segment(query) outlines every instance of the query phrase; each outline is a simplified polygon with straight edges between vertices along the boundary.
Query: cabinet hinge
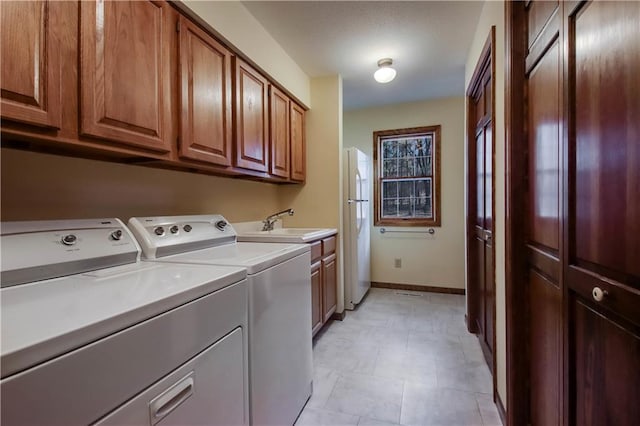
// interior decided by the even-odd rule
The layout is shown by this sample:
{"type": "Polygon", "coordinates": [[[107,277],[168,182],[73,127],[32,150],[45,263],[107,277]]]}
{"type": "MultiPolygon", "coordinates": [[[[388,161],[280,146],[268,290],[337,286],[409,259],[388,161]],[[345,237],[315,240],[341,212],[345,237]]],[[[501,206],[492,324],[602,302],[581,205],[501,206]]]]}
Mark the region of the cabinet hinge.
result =
{"type": "Polygon", "coordinates": [[[182,22],[178,21],[176,27],[176,32],[178,32],[179,33],[181,29],[181,23],[182,22]]]}

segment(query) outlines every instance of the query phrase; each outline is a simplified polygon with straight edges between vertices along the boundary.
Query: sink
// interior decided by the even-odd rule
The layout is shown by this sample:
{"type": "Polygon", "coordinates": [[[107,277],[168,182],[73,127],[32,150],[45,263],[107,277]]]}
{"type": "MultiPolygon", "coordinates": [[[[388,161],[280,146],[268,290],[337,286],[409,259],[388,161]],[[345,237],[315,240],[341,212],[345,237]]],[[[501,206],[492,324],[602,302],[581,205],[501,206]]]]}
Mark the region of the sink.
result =
{"type": "Polygon", "coordinates": [[[337,229],[327,228],[277,228],[270,231],[247,231],[239,232],[237,236],[237,241],[267,242],[290,243],[305,243],[330,236],[336,233],[337,229]]]}

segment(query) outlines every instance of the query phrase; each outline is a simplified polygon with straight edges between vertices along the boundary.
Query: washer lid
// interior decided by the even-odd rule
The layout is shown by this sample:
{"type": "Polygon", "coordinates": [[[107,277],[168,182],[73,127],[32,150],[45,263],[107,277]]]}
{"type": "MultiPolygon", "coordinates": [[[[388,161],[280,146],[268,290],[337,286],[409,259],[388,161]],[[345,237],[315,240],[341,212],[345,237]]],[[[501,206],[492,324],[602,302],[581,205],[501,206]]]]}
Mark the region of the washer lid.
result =
{"type": "Polygon", "coordinates": [[[31,283],[2,289],[0,294],[1,342],[1,378],[5,377],[82,346],[193,300],[242,280],[246,277],[246,270],[236,267],[139,263],[98,270],[93,272],[31,283]]]}
{"type": "Polygon", "coordinates": [[[249,275],[255,274],[311,250],[308,244],[239,242],[211,248],[205,249],[164,257],[158,260],[164,262],[221,265],[226,265],[241,266],[246,268],[249,275]]]}

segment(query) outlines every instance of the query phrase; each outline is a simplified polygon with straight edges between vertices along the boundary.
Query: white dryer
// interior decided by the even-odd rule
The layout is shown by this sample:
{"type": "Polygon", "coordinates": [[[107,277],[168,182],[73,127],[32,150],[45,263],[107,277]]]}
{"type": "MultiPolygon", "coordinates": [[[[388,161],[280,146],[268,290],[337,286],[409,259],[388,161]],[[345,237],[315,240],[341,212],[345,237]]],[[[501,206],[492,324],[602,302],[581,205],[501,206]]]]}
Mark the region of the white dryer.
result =
{"type": "Polygon", "coordinates": [[[91,220],[34,222],[9,222],[1,224],[1,369],[0,390],[2,395],[0,423],[8,425],[69,425],[78,424],[145,425],[248,425],[248,396],[247,283],[244,268],[215,266],[140,263],[137,241],[117,218],[91,220]]]}
{"type": "Polygon", "coordinates": [[[142,217],[130,219],[128,225],[142,246],[143,258],[159,262],[168,263],[242,266],[246,268],[249,288],[249,360],[250,416],[253,425],[293,425],[311,394],[313,373],[312,356],[310,256],[309,246],[305,244],[286,244],[237,242],[234,228],[220,215],[200,215],[198,216],[142,217]]]}

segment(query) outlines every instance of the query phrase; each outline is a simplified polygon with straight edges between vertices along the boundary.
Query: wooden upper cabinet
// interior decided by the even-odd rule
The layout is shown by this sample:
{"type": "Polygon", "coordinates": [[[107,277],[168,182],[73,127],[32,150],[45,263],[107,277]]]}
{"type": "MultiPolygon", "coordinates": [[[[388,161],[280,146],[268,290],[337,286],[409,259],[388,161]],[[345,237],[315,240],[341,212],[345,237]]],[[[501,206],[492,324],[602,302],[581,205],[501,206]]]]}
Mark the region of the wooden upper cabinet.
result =
{"type": "Polygon", "coordinates": [[[229,167],[232,161],[232,152],[231,53],[223,46],[189,20],[180,16],[179,56],[180,66],[180,138],[179,153],[181,157],[229,167]]]}
{"type": "Polygon", "coordinates": [[[59,57],[59,36],[60,18],[56,2],[39,1],[25,2],[16,1],[10,2],[3,1],[0,5],[0,30],[1,62],[1,118],[43,127],[60,128],[61,122],[61,108],[60,83],[61,71],[59,57]]]}
{"type": "Polygon", "coordinates": [[[306,163],[305,140],[305,110],[293,102],[290,102],[290,130],[291,134],[290,138],[291,164],[291,170],[290,179],[299,182],[304,182],[306,175],[306,163]]]}
{"type": "Polygon", "coordinates": [[[261,172],[269,172],[269,150],[268,141],[269,137],[268,108],[268,81],[249,65],[236,57],[235,62],[235,116],[236,136],[235,165],[238,167],[261,172]]]}
{"type": "Polygon", "coordinates": [[[171,119],[170,99],[171,75],[171,37],[175,37],[175,29],[169,18],[172,9],[166,2],[152,1],[93,1],[80,3],[80,91],[80,131],[82,135],[105,139],[139,148],[168,153],[171,149],[170,131],[171,119]]]}
{"type": "Polygon", "coordinates": [[[270,143],[271,151],[270,174],[287,179],[289,178],[290,162],[290,156],[289,105],[290,101],[288,96],[274,86],[270,86],[270,143]]]}

